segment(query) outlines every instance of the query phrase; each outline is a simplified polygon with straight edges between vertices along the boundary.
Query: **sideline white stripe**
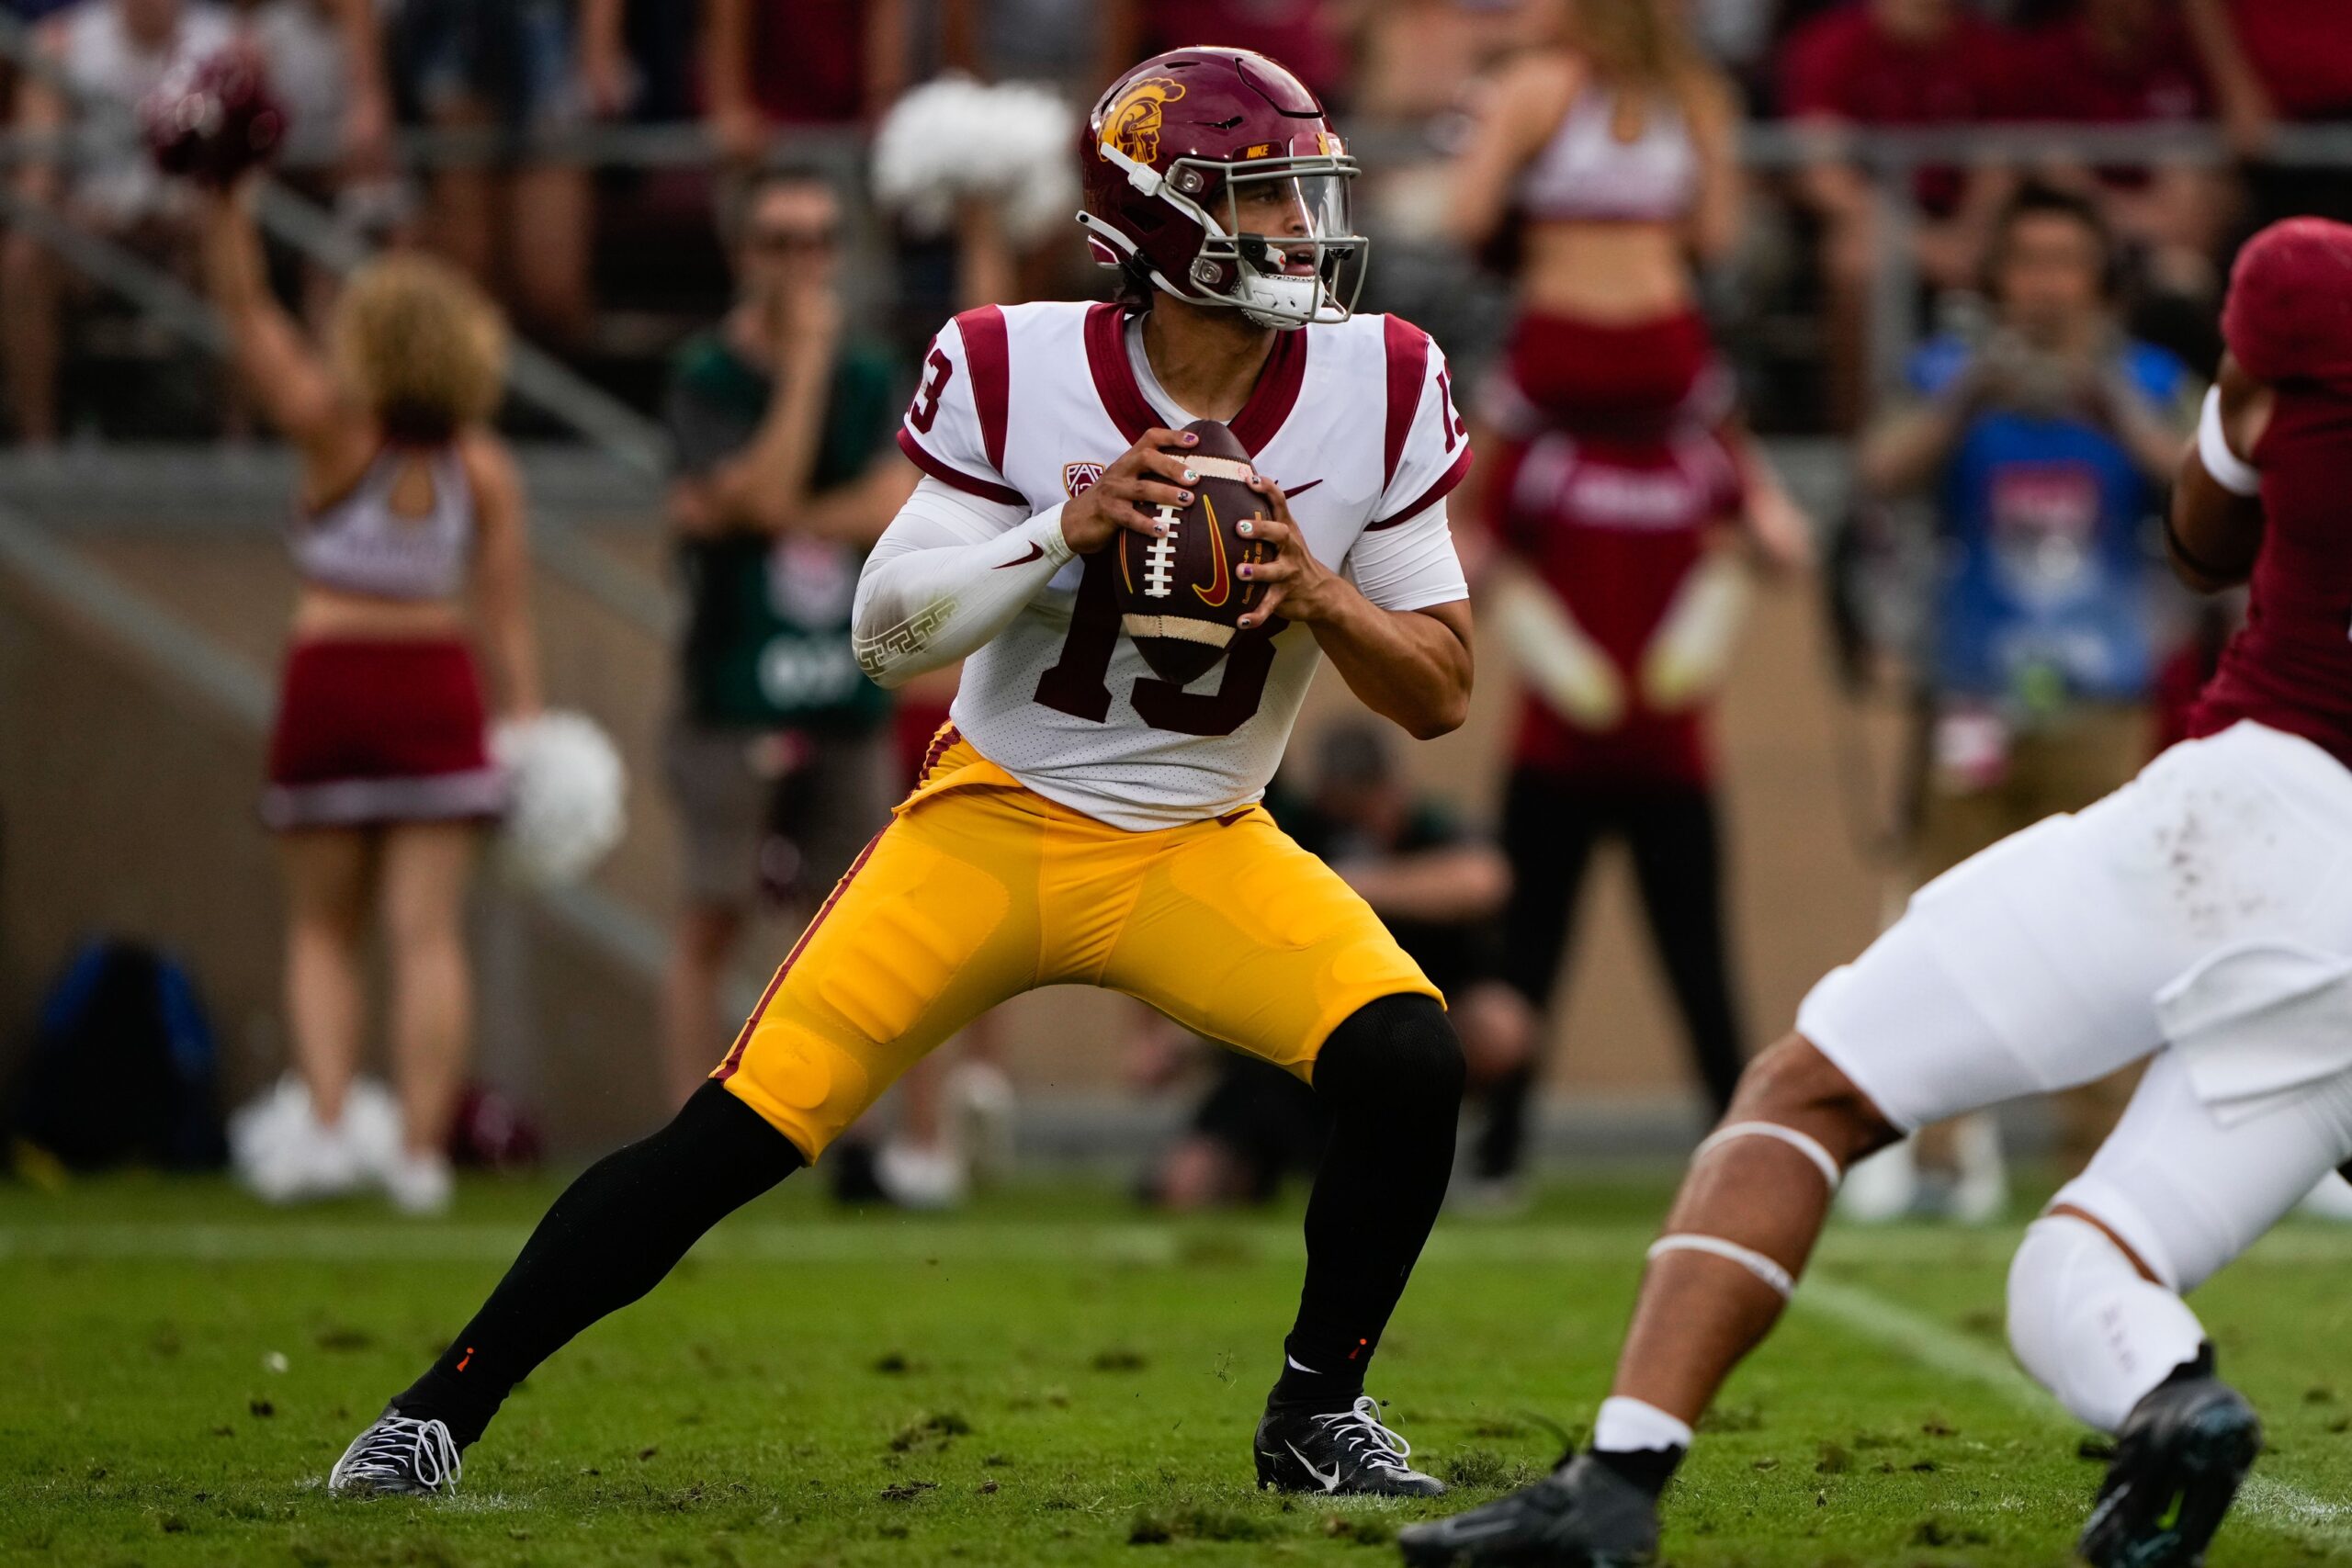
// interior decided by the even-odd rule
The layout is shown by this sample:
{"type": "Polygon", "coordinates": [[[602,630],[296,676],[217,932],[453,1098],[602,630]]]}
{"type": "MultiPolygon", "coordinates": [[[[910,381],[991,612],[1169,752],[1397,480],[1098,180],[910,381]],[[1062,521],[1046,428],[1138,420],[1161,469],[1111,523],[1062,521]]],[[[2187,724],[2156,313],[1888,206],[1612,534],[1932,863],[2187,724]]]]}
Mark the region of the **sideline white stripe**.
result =
{"type": "MultiPolygon", "coordinates": [[[[2083,1425],[2003,1353],[1964,1337],[1925,1315],[1867,1289],[1813,1275],[1804,1281],[1794,1303],[1818,1311],[1851,1330],[1937,1371],[1985,1387],[2026,1413],[2050,1424],[2080,1431],[2083,1425]]],[[[2339,1541],[2352,1540],[2352,1506],[2328,1502],[2299,1488],[2256,1474],[2242,1487],[2234,1513],[2267,1527],[2300,1531],[2339,1541]]]]}
{"type": "MultiPolygon", "coordinates": [[[[1294,1223],[1247,1221],[1199,1224],[1183,1222],[1000,1222],[984,1219],[807,1223],[744,1223],[722,1227],[700,1243],[694,1255],[704,1262],[855,1264],[924,1261],[1045,1263],[1065,1260],[1163,1266],[1293,1260],[1303,1249],[1294,1223]]],[[[159,1262],[363,1262],[467,1264],[508,1261],[528,1234],[530,1224],[258,1219],[217,1223],[127,1222],[0,1224],[0,1259],[54,1258],[159,1262]]],[[[1433,1265],[1637,1267],[1657,1233],[1646,1225],[1521,1225],[1488,1229],[1458,1224],[1440,1226],[1423,1255],[1433,1265]]],[[[1815,1254],[1817,1264],[2004,1268],[2020,1233],[1921,1228],[1887,1230],[1832,1229],[1815,1254]]],[[[2352,1267],[2352,1230],[2312,1226],[2273,1233],[2247,1255],[2256,1266],[2352,1267]]],[[[1824,1279],[1821,1290],[1854,1290],[1824,1279]]]]}

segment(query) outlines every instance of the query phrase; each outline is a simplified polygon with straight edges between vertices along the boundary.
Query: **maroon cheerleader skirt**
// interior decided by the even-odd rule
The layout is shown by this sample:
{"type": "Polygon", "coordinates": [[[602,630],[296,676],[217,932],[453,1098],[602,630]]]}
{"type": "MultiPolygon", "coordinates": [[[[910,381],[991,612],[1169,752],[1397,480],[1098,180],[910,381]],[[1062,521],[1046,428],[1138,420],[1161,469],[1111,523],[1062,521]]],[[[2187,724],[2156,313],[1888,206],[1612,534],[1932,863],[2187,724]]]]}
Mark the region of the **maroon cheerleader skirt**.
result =
{"type": "Polygon", "coordinates": [[[288,652],[261,811],[266,825],[278,830],[492,818],[504,809],[505,782],[488,753],[484,703],[476,662],[469,646],[455,639],[326,640],[296,643],[288,652]]]}

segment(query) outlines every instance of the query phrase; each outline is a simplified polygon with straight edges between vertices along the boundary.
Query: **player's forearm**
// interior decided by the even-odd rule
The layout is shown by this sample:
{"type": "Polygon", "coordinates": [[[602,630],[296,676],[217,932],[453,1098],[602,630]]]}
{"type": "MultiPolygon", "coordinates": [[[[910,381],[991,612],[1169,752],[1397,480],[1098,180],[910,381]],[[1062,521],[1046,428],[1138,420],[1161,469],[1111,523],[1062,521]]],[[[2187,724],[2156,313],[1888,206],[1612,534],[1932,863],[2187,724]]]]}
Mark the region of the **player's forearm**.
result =
{"type": "Polygon", "coordinates": [[[1431,607],[1430,611],[1396,612],[1378,608],[1351,589],[1310,624],[1319,646],[1361,702],[1419,739],[1433,739],[1457,729],[1467,716],[1474,662],[1467,637],[1468,602],[1431,607]]]}
{"type": "Polygon", "coordinates": [[[785,366],[781,388],[751,446],[711,475],[710,494],[729,524],[779,534],[793,526],[806,504],[830,398],[829,355],[797,354],[785,366]]]}
{"type": "Polygon", "coordinates": [[[1476,844],[1337,864],[1333,868],[1383,919],[1430,923],[1455,923],[1479,920],[1498,912],[1510,894],[1510,863],[1492,847],[1476,844]]]}
{"type": "Polygon", "coordinates": [[[1949,397],[1889,415],[1867,436],[1857,461],[1857,474],[1864,488],[1874,495],[1888,497],[1907,493],[1929,482],[1956,443],[1963,417],[1957,399],[1949,397]]]}
{"type": "Polygon", "coordinates": [[[872,552],[861,574],[853,614],[853,646],[861,669],[878,684],[889,689],[966,657],[990,639],[1012,620],[1072,554],[1061,530],[1058,506],[1003,531],[989,531],[985,521],[954,512],[958,503],[926,487],[911,498],[872,552]]]}

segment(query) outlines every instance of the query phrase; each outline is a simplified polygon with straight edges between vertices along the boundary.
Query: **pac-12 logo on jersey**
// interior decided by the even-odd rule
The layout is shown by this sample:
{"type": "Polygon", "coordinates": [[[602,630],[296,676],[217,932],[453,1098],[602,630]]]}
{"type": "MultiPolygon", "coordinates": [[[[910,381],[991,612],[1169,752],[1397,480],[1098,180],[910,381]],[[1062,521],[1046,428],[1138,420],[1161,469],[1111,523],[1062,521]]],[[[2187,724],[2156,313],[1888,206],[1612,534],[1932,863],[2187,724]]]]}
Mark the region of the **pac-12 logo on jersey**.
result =
{"type": "Polygon", "coordinates": [[[1072,462],[1065,465],[1063,474],[1066,493],[1071,499],[1075,499],[1092,487],[1103,475],[1107,465],[1098,462],[1072,462]]]}
{"type": "Polygon", "coordinates": [[[1135,82],[1102,118],[1102,143],[1147,166],[1157,161],[1166,104],[1184,97],[1185,85],[1170,77],[1147,77],[1135,82]]]}

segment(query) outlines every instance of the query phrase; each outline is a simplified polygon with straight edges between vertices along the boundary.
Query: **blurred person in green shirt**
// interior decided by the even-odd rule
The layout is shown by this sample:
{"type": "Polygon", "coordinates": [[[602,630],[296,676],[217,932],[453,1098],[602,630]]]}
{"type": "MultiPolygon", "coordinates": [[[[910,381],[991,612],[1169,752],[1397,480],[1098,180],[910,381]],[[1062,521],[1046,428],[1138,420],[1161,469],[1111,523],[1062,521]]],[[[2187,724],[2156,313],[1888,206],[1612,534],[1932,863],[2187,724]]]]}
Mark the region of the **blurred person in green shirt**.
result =
{"type": "Polygon", "coordinates": [[[865,553],[913,486],[913,470],[889,448],[899,407],[893,367],[883,352],[845,331],[839,275],[843,220],[840,197],[820,174],[786,169],[757,175],[733,194],[723,219],[738,276],[738,302],[714,328],[684,344],[674,357],[666,412],[679,459],[668,506],[689,604],[675,711],[664,741],[664,774],[678,813],[684,887],[662,1004],[667,1068],[673,1100],[684,1100],[716,1065],[728,1043],[719,987],[744,925],[763,897],[807,913],[885,821],[898,791],[888,730],[891,699],[859,671],[850,644],[851,602],[865,553]]]}

